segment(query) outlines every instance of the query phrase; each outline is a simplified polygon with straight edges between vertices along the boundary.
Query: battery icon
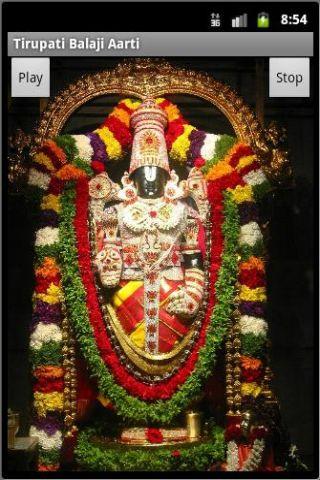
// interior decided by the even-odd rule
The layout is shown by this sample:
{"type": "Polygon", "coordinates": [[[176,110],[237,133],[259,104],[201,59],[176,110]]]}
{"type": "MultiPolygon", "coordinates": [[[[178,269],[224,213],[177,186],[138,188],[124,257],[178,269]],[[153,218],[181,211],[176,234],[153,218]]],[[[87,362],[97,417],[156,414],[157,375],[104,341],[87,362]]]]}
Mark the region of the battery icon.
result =
{"type": "Polygon", "coordinates": [[[260,28],[269,28],[269,14],[265,12],[262,12],[258,14],[257,19],[257,27],[260,28]]]}

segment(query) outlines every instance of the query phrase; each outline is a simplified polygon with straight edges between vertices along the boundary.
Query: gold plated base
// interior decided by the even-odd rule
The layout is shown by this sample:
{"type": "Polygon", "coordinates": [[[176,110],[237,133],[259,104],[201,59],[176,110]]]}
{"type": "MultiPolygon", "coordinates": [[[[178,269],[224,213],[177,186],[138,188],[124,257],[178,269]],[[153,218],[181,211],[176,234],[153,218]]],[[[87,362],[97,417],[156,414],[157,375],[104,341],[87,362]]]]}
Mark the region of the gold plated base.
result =
{"type": "Polygon", "coordinates": [[[121,445],[129,447],[136,447],[157,448],[167,446],[184,445],[186,446],[192,444],[197,444],[208,441],[208,438],[205,437],[190,439],[189,438],[183,441],[166,441],[159,443],[152,443],[145,440],[131,442],[123,441],[116,439],[110,439],[102,437],[92,437],[91,442],[94,444],[108,448],[118,445],[121,445]]]}

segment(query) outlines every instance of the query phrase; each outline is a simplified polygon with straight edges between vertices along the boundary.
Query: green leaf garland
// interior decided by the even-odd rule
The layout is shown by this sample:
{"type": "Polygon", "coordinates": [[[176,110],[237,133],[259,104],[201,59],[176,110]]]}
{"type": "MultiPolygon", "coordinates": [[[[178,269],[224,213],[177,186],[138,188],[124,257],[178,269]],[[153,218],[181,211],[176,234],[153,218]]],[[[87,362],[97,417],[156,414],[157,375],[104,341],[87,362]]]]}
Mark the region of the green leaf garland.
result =
{"type": "Polygon", "coordinates": [[[178,444],[167,446],[148,447],[132,446],[117,444],[105,445],[104,443],[101,448],[98,443],[93,443],[91,438],[96,436],[97,432],[92,428],[84,430],[80,433],[75,451],[75,456],[77,461],[83,470],[92,471],[207,471],[213,463],[224,461],[225,457],[225,443],[223,430],[219,427],[215,427],[212,433],[212,440],[208,439],[200,443],[178,444]]]}
{"type": "Polygon", "coordinates": [[[237,206],[232,199],[230,193],[225,192],[224,205],[225,220],[223,225],[224,247],[221,266],[216,284],[216,296],[217,300],[207,332],[205,346],[200,349],[199,357],[194,370],[185,382],[170,399],[147,402],[128,394],[124,388],[117,384],[101,357],[92,332],[86,305],[86,296],[78,266],[78,258],[73,221],[75,214],[75,190],[73,185],[69,185],[62,196],[61,201],[61,221],[60,226],[62,277],[65,299],[71,321],[83,355],[93,376],[97,378],[99,390],[105,397],[109,398],[115,407],[117,414],[125,419],[143,423],[156,422],[167,424],[187,407],[192,399],[200,392],[204,380],[211,374],[217,355],[217,351],[223,340],[227,330],[232,310],[232,304],[234,296],[234,287],[237,275],[237,248],[239,228],[239,222],[237,206]]]}
{"type": "Polygon", "coordinates": [[[246,261],[252,256],[261,257],[265,254],[265,249],[263,240],[259,240],[253,245],[243,244],[239,246],[239,254],[241,255],[242,261],[246,261]]]}
{"type": "Polygon", "coordinates": [[[262,335],[255,335],[251,333],[240,335],[241,343],[241,349],[242,355],[252,357],[261,358],[264,356],[265,352],[266,337],[262,335]]]}
{"type": "Polygon", "coordinates": [[[80,158],[78,158],[78,157],[74,159],[72,163],[73,165],[79,168],[83,171],[90,177],[92,176],[94,172],[93,171],[89,163],[87,162],[86,162],[80,158]]]}
{"type": "Polygon", "coordinates": [[[30,360],[34,368],[39,367],[37,366],[45,365],[60,366],[62,359],[62,346],[61,342],[50,341],[43,344],[43,346],[39,349],[30,349],[30,360]]]}
{"type": "Polygon", "coordinates": [[[76,142],[74,138],[70,135],[66,134],[67,135],[60,135],[54,138],[55,143],[65,152],[65,153],[69,162],[72,162],[73,159],[79,155],[78,150],[76,146],[76,142]]]}
{"type": "Polygon", "coordinates": [[[52,464],[54,465],[59,463],[60,459],[60,451],[58,448],[47,450],[40,448],[39,451],[39,460],[40,464],[44,464],[49,465],[47,464],[52,464]]]}

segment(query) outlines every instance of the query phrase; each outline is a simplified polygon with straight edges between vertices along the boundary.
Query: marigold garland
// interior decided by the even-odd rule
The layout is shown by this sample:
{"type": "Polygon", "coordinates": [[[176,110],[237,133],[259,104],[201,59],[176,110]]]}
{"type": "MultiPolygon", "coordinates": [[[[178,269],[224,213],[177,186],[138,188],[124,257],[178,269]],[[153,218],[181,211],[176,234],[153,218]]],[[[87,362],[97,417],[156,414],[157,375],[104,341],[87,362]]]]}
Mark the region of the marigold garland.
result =
{"type": "Polygon", "coordinates": [[[37,412],[38,416],[44,416],[49,411],[62,411],[63,407],[63,393],[54,391],[56,392],[44,393],[35,391],[34,394],[34,407],[37,412]]]}
{"type": "MultiPolygon", "coordinates": [[[[132,134],[130,130],[130,115],[142,102],[126,99],[119,102],[100,127],[93,132],[83,135],[62,135],[53,140],[47,140],[34,156],[33,161],[34,168],[30,171],[29,184],[42,187],[48,183],[48,175],[54,175],[61,180],[68,180],[75,179],[83,174],[82,169],[90,176],[93,171],[100,172],[107,168],[107,162],[121,159],[132,145],[132,134]]],[[[186,161],[189,167],[195,166],[195,161],[202,157],[204,162],[207,161],[217,163],[234,143],[236,138],[225,135],[214,135],[201,131],[190,125],[182,115],[178,107],[166,99],[159,98],[155,101],[168,114],[168,125],[165,137],[170,158],[184,164],[186,161]]]]}
{"type": "Polygon", "coordinates": [[[241,300],[254,301],[258,301],[262,302],[266,301],[266,291],[265,287],[259,287],[252,289],[248,287],[245,285],[241,285],[240,290],[240,298],[241,300]]]}
{"type": "Polygon", "coordinates": [[[60,212],[60,207],[59,198],[57,195],[49,194],[45,196],[44,196],[42,201],[40,207],[42,210],[49,210],[51,209],[58,213],[60,212]]]}
{"type": "MultiPolygon", "coordinates": [[[[39,437],[39,471],[55,471],[59,469],[60,452],[62,443],[61,424],[58,417],[62,414],[64,403],[63,397],[64,381],[64,371],[62,367],[62,348],[60,324],[61,320],[61,307],[60,270],[56,258],[59,248],[58,227],[58,218],[60,210],[60,196],[63,186],[58,178],[52,177],[48,185],[48,194],[44,196],[41,205],[42,211],[40,229],[37,233],[36,242],[36,248],[37,258],[35,272],[36,282],[34,300],[34,312],[32,318],[32,331],[30,341],[30,357],[33,368],[33,374],[36,381],[33,386],[34,396],[34,410],[36,414],[31,426],[30,434],[39,437]]],[[[66,162],[66,157],[63,151],[54,142],[48,141],[44,150],[50,157],[53,163],[57,168],[66,162]]]]}
{"type": "Polygon", "coordinates": [[[254,257],[253,256],[249,258],[248,261],[244,262],[241,263],[240,268],[241,271],[246,270],[253,270],[255,269],[264,273],[265,273],[265,265],[264,261],[260,258],[254,257]]]}
{"type": "Polygon", "coordinates": [[[260,369],[262,366],[262,361],[258,359],[242,355],[240,358],[240,360],[242,368],[246,369],[250,369],[255,370],[260,369]]]}
{"type": "Polygon", "coordinates": [[[45,257],[43,263],[37,269],[36,267],[35,273],[37,277],[42,276],[42,277],[47,279],[55,277],[59,274],[60,271],[55,260],[55,259],[49,257],[45,257]]]}
{"type": "Polygon", "coordinates": [[[36,368],[33,372],[34,377],[38,379],[42,379],[46,378],[50,379],[53,378],[55,379],[63,377],[64,373],[63,367],[59,367],[50,365],[51,366],[40,366],[36,368]]]}

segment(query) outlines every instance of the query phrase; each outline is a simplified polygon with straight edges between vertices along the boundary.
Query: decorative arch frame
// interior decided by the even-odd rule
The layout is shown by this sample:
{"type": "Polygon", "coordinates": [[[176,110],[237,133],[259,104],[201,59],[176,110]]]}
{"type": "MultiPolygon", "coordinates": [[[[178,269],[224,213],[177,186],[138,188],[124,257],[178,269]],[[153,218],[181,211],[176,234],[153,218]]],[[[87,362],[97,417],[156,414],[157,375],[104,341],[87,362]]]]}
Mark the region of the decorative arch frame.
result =
{"type": "Polygon", "coordinates": [[[207,74],[190,70],[175,68],[166,61],[149,59],[137,59],[122,62],[114,69],[83,76],[76,82],[68,86],[52,100],[42,114],[40,121],[35,131],[31,148],[31,154],[47,139],[59,135],[67,119],[80,107],[87,102],[97,97],[110,94],[115,94],[135,97],[142,100],[147,97],[155,98],[168,94],[189,94],[207,100],[226,116],[233,128],[239,141],[252,147],[269,179],[276,183],[280,182],[290,174],[290,169],[288,161],[288,153],[283,147],[285,136],[284,131],[280,129],[273,123],[267,128],[263,128],[252,111],[245,103],[243,99],[228,86],[216,80],[207,74]]]}
{"type": "MultiPolygon", "coordinates": [[[[37,414],[62,413],[64,425],[60,434],[59,447],[74,441],[77,429],[77,375],[75,365],[75,338],[81,344],[81,337],[89,338],[92,345],[100,345],[88,363],[99,382],[99,388],[106,397],[108,392],[120,415],[127,419],[160,421],[167,424],[185,407],[207,373],[203,366],[215,357],[218,344],[226,339],[226,392],[227,416],[238,418],[241,412],[243,395],[254,399],[260,394],[269,403],[276,403],[270,384],[272,376],[268,360],[263,368],[260,359],[253,359],[261,368],[260,383],[241,381],[240,353],[245,355],[240,337],[244,335],[239,326],[241,315],[253,315],[241,310],[245,302],[255,302],[257,321],[266,326],[263,318],[266,299],[263,236],[259,226],[254,202],[260,197],[259,188],[267,182],[263,170],[276,184],[289,173],[287,153],[281,146],[283,134],[274,127],[263,129],[243,99],[228,87],[205,74],[174,68],[164,61],[139,60],[124,62],[114,69],[84,77],[64,90],[48,104],[33,137],[32,154],[43,146],[50,162],[38,162],[41,176],[44,172],[50,183],[41,189],[43,218],[47,223],[48,211],[57,221],[54,227],[44,222],[36,234],[36,299],[47,302],[54,300],[61,304],[60,326],[61,330],[61,350],[63,383],[52,382],[56,403],[42,398],[49,394],[35,390],[35,408],[37,414]],[[117,363],[115,372],[104,369],[100,371],[101,359],[100,351],[104,351],[104,365],[115,363],[109,339],[93,337],[91,329],[92,324],[99,326],[103,320],[98,304],[98,292],[93,289],[94,281],[87,274],[90,270],[90,252],[88,224],[88,180],[90,176],[85,170],[76,166],[71,176],[62,177],[59,173],[69,166],[68,157],[61,147],[50,140],[46,146],[45,141],[59,136],[65,122],[80,106],[98,96],[116,94],[144,99],[151,96],[155,98],[175,93],[189,94],[207,100],[225,115],[233,127],[239,142],[209,171],[208,194],[212,207],[209,228],[213,228],[209,243],[212,261],[210,268],[210,279],[213,285],[211,306],[206,317],[205,330],[210,323],[217,333],[206,333],[201,368],[196,368],[187,362],[183,375],[178,381],[179,389],[173,380],[169,390],[159,398],[160,386],[140,389],[138,380],[130,388],[124,366],[117,363]],[[80,298],[81,310],[71,308],[70,300],[80,298]],[[64,192],[64,185],[70,180],[76,180],[69,183],[70,189],[64,192]],[[59,297],[63,286],[66,302],[59,297]],[[82,244],[81,252],[75,248],[82,244]],[[243,205],[250,210],[244,213],[243,205]],[[217,310],[213,311],[214,299],[217,310]],[[224,295],[224,287],[229,295],[224,295]]],[[[31,352],[38,338],[36,328],[31,335],[31,352]]],[[[42,431],[36,419],[33,433],[39,436],[42,431]]],[[[261,335],[261,349],[266,348],[266,335],[261,335]]],[[[37,326],[41,321],[41,315],[36,313],[37,326]]],[[[43,461],[47,459],[46,449],[43,461]]]]}

